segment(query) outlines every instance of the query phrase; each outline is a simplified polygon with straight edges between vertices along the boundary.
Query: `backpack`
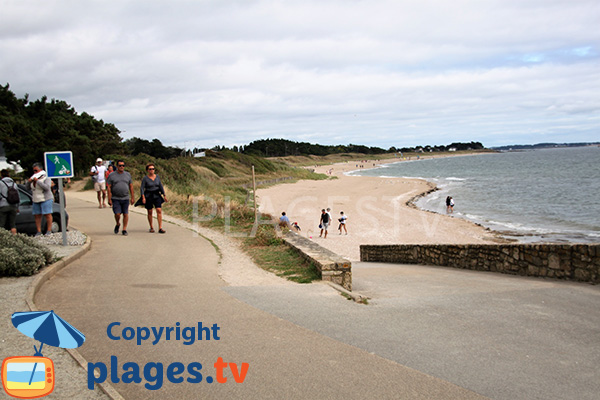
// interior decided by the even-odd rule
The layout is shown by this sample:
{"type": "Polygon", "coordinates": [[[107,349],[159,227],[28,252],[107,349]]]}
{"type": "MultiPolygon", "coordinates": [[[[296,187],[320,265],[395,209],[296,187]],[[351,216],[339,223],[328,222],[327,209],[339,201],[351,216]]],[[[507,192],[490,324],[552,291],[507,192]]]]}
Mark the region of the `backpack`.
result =
{"type": "Polygon", "coordinates": [[[14,181],[12,187],[9,187],[7,183],[3,180],[2,181],[7,187],[7,194],[8,195],[4,196],[7,201],[10,205],[15,205],[20,203],[20,197],[18,191],[15,187],[14,181]]]}

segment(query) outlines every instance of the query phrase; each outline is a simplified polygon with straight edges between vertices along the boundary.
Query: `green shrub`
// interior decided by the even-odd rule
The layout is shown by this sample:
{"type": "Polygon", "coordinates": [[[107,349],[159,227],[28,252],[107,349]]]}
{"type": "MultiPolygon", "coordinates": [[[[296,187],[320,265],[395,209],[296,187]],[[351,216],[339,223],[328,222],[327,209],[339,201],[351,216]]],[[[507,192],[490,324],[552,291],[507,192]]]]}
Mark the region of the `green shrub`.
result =
{"type": "Polygon", "coordinates": [[[278,238],[273,225],[259,225],[256,231],[254,239],[254,245],[259,246],[271,246],[278,245],[283,243],[282,239],[278,238]]]}
{"type": "Polygon", "coordinates": [[[8,230],[0,229],[0,276],[27,276],[32,275],[38,271],[41,267],[51,264],[54,259],[54,255],[49,249],[32,238],[22,234],[12,235],[8,230]]]}

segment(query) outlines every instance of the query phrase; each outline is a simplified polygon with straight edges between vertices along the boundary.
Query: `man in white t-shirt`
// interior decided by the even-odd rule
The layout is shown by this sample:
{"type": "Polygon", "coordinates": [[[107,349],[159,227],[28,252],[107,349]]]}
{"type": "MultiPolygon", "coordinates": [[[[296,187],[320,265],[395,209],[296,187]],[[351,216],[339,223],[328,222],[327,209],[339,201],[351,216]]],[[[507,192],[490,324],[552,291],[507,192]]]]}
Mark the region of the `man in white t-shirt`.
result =
{"type": "Polygon", "coordinates": [[[103,161],[100,157],[96,161],[96,165],[93,166],[90,171],[90,175],[94,183],[94,188],[97,193],[97,196],[99,204],[99,208],[106,208],[106,186],[105,175],[107,168],[103,165],[103,161]]]}

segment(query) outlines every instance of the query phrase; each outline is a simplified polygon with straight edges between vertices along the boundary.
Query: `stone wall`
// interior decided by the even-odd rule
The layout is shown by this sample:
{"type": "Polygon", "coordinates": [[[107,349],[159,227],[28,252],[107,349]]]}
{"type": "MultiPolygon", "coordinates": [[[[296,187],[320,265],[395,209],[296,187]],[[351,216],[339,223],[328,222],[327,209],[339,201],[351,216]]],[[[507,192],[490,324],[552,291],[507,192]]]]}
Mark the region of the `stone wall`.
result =
{"type": "Polygon", "coordinates": [[[290,232],[283,237],[286,244],[299,252],[304,257],[315,264],[319,270],[324,281],[330,281],[339,285],[350,291],[352,290],[352,281],[351,262],[327,249],[324,248],[312,241],[295,233],[290,232]]]}
{"type": "Polygon", "coordinates": [[[443,266],[466,269],[497,272],[519,275],[565,279],[588,282],[596,284],[600,283],[600,244],[504,244],[498,245],[491,244],[487,245],[360,245],[360,251],[361,261],[417,264],[443,266]]]}

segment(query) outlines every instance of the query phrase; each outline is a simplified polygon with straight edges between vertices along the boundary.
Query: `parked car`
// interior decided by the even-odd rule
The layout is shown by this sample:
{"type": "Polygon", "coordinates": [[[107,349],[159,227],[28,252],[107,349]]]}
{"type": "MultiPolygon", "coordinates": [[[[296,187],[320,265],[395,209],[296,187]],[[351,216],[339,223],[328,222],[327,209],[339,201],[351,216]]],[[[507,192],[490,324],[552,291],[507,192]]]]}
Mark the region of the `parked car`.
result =
{"type": "MultiPolygon", "coordinates": [[[[16,219],[16,224],[17,232],[31,235],[35,235],[37,231],[35,223],[35,219],[32,213],[32,208],[33,204],[31,191],[28,190],[27,186],[19,184],[18,189],[20,197],[20,204],[16,219]]],[[[61,231],[60,204],[54,203],[53,202],[52,213],[53,220],[51,230],[53,233],[61,231]]],[[[42,233],[47,232],[46,222],[46,218],[42,217],[42,233]]],[[[65,209],[65,219],[68,227],[68,215],[65,209]]]]}

